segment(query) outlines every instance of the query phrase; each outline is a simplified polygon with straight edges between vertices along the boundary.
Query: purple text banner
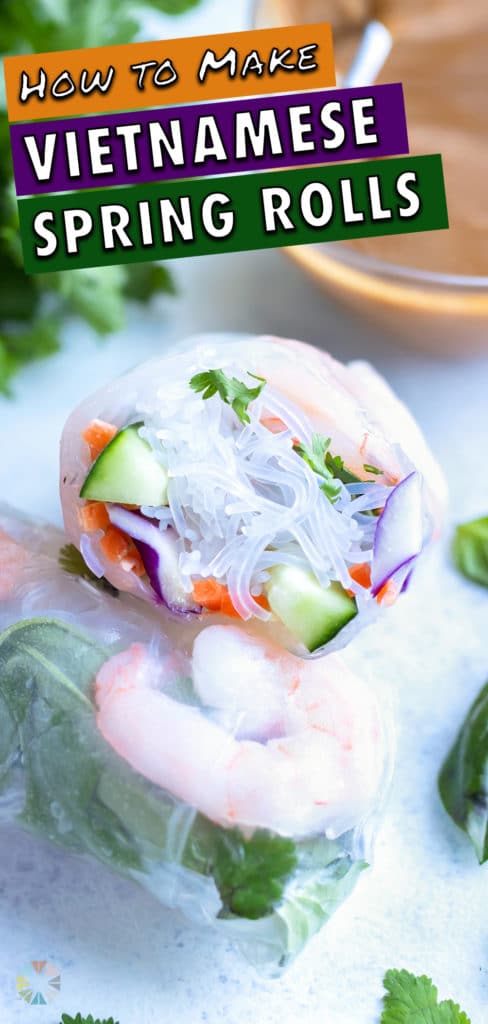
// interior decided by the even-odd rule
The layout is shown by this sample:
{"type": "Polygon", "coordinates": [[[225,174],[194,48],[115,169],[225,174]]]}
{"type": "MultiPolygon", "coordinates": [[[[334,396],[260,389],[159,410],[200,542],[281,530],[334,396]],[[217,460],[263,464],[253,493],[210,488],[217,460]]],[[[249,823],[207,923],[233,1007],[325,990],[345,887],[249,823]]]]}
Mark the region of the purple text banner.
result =
{"type": "Polygon", "coordinates": [[[176,179],[293,167],[404,154],[409,152],[408,139],[402,87],[399,82],[377,86],[347,89],[331,89],[302,93],[163,108],[11,125],[10,130],[17,195],[23,196],[109,186],[130,185],[176,179]]]}

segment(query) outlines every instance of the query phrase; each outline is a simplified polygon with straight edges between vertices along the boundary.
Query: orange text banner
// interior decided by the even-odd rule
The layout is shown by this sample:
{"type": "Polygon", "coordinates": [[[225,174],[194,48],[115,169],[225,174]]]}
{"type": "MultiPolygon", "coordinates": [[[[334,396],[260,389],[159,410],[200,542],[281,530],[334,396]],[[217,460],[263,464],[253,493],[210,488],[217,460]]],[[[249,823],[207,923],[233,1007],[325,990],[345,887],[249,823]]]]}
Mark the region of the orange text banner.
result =
{"type": "Polygon", "coordinates": [[[9,118],[10,122],[154,107],[166,105],[327,88],[335,84],[335,77],[331,26],[327,23],[297,26],[232,33],[39,54],[27,54],[5,58],[4,65],[9,118]]]}

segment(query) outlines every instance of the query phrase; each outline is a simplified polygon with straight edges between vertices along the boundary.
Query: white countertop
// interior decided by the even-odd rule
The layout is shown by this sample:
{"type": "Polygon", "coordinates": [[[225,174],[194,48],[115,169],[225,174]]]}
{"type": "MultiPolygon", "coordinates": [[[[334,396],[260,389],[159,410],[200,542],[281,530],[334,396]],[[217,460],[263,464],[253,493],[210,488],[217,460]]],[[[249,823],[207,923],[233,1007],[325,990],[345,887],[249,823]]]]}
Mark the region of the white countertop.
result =
{"type": "MultiPolygon", "coordinates": [[[[272,1024],[378,1024],[383,973],[394,965],[432,976],[443,998],[454,997],[477,1024],[488,1021],[488,868],[479,868],[470,844],[445,815],[436,793],[436,774],[468,706],[488,675],[488,594],[458,577],[449,564],[447,542],[436,550],[411,591],[383,622],[361,635],[350,658],[366,657],[370,672],[393,687],[399,736],[395,775],[377,846],[375,863],[327,927],[280,982],[261,980],[218,936],[197,931],[143,892],[92,863],[78,860],[14,830],[2,831],[0,853],[0,1019],[3,1024],[58,1024],[61,1011],[113,1016],[123,1024],[216,1024],[220,1022],[272,1024]],[[31,959],[51,959],[62,971],[62,995],[49,1007],[29,1007],[15,996],[15,975],[31,959]]],[[[17,381],[15,402],[0,402],[0,491],[2,499],[59,522],[57,494],[57,445],[64,420],[75,403],[106,380],[186,334],[204,330],[227,329],[292,335],[325,347],[340,358],[369,358],[413,409],[450,479],[452,520],[488,512],[487,452],[488,446],[488,359],[451,363],[392,346],[388,339],[341,312],[280,253],[273,252],[183,260],[173,267],[181,288],[177,299],[157,301],[149,314],[131,313],[129,329],[106,342],[95,341],[79,324],[67,327],[65,348],[59,356],[27,369],[17,381]]],[[[243,27],[246,4],[213,0],[205,8],[171,25],[168,35],[243,27]]]]}

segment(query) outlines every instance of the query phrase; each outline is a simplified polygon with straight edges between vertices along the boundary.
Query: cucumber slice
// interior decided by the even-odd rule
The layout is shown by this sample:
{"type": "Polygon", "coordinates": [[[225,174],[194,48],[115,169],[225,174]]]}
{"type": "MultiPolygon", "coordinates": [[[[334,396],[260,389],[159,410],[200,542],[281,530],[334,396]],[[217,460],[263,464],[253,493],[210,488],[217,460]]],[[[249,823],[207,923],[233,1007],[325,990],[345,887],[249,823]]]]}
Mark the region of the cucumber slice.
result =
{"type": "Polygon", "coordinates": [[[157,460],[149,444],[139,436],[138,432],[142,424],[138,423],[121,430],[108,444],[93,464],[80,491],[81,498],[125,504],[159,506],[167,504],[167,488],[168,476],[166,470],[157,460]]]}
{"type": "Polygon", "coordinates": [[[294,635],[298,639],[312,652],[329,642],[357,613],[356,601],[349,596],[339,583],[333,582],[327,588],[323,588],[312,573],[297,567],[285,565],[277,565],[270,570],[270,579],[266,588],[267,597],[272,611],[294,635]]]}

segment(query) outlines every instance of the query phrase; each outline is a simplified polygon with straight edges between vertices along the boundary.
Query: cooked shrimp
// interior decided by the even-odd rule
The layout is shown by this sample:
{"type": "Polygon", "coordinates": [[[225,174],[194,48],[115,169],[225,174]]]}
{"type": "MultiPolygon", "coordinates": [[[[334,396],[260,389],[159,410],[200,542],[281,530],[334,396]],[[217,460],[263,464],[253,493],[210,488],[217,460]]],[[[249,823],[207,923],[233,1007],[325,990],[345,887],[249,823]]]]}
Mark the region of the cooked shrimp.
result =
{"type": "Polygon", "coordinates": [[[0,529],[0,600],[5,600],[13,590],[17,583],[28,557],[27,551],[20,545],[8,534],[0,529]]]}
{"type": "Polygon", "coordinates": [[[305,662],[243,632],[239,627],[218,625],[203,630],[195,640],[191,666],[194,688],[203,708],[180,703],[165,693],[165,672],[148,648],[138,643],[106,662],[96,680],[97,724],[106,741],[137,771],[223,827],[266,828],[283,835],[302,836],[322,831],[332,838],[356,825],[369,813],[379,784],[382,767],[382,733],[377,703],[364,685],[335,654],[320,662],[305,662]]]}

